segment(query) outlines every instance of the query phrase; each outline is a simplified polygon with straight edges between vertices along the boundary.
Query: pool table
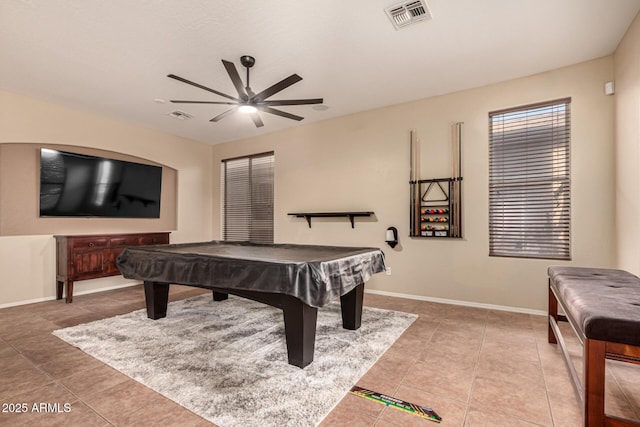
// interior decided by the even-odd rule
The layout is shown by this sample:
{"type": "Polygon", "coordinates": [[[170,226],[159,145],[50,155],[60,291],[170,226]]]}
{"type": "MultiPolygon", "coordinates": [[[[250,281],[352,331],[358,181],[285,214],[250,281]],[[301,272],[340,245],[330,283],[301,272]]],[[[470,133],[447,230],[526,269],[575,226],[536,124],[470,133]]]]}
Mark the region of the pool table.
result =
{"type": "Polygon", "coordinates": [[[380,249],[374,248],[284,244],[260,244],[245,242],[211,241],[206,242],[149,246],[126,248],[117,259],[116,264],[125,278],[143,280],[148,318],[157,319],[166,317],[169,285],[176,284],[212,289],[213,301],[223,301],[231,294],[274,306],[283,309],[288,360],[290,364],[303,368],[313,361],[314,355],[317,309],[340,297],[343,328],[355,330],[360,327],[361,321],[364,284],[373,274],[385,271],[384,255],[380,249]]]}

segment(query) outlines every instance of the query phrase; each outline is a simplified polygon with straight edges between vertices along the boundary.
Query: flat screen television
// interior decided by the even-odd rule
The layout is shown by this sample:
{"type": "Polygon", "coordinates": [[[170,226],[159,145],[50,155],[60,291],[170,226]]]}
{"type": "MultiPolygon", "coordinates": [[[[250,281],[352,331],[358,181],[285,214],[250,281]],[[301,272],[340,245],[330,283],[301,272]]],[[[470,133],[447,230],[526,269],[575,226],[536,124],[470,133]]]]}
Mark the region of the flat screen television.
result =
{"type": "Polygon", "coordinates": [[[121,218],[160,218],[160,209],[162,174],[162,167],[43,148],[40,151],[40,217],[98,217],[121,218]]]}

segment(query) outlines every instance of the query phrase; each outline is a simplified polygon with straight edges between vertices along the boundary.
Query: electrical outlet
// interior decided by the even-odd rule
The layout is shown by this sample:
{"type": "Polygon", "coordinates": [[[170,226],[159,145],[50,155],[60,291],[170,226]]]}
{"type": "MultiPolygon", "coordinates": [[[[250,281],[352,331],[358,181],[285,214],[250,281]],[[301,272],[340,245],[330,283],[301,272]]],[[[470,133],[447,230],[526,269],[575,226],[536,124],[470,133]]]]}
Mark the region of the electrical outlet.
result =
{"type": "Polygon", "coordinates": [[[392,274],[391,271],[391,267],[386,267],[386,275],[390,276],[392,274]]]}

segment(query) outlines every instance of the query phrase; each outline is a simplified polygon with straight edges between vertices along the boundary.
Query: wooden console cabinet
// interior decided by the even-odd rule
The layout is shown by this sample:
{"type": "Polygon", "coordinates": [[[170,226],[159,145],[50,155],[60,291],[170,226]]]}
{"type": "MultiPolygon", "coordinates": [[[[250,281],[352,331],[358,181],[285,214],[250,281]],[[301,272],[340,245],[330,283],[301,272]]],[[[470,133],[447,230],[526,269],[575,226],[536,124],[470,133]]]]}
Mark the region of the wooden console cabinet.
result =
{"type": "Polygon", "coordinates": [[[169,232],[155,232],[153,233],[146,233],[107,235],[79,235],[55,236],[57,257],[56,264],[57,299],[62,299],[63,289],[66,283],[66,302],[71,304],[73,296],[73,283],[77,281],[119,275],[121,274],[115,263],[116,258],[126,247],[169,243],[169,232]]]}

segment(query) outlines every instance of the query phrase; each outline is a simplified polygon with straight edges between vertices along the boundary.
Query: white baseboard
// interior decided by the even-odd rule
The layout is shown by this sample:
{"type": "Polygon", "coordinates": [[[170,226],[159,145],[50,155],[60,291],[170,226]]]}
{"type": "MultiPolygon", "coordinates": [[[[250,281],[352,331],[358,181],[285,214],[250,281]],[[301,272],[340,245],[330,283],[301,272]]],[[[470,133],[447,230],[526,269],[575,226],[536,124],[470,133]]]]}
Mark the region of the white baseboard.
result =
{"type": "Polygon", "coordinates": [[[480,303],[465,301],[446,299],[430,297],[399,293],[377,290],[365,289],[365,293],[369,293],[386,296],[402,298],[439,303],[471,307],[495,310],[519,313],[544,316],[547,316],[547,312],[545,311],[522,308],[480,303]]]}
{"type": "MultiPolygon", "coordinates": [[[[100,288],[82,291],[79,292],[74,290],[73,295],[76,296],[81,295],[90,294],[123,288],[140,285],[139,281],[128,283],[108,286],[100,288]]],[[[24,305],[42,302],[54,300],[56,299],[55,295],[50,297],[46,297],[9,303],[4,304],[0,304],[0,309],[5,308],[24,305]]]]}
{"type": "MultiPolygon", "coordinates": [[[[430,297],[376,290],[365,289],[365,293],[423,301],[471,307],[511,312],[543,316],[547,316],[547,312],[545,311],[514,307],[464,301],[430,297]]],[[[83,295],[140,285],[138,282],[130,283],[115,285],[78,292],[74,292],[74,295],[83,295]]],[[[55,297],[45,297],[36,299],[22,301],[4,304],[0,304],[0,309],[5,308],[48,301],[55,300],[55,297]]]]}
{"type": "Polygon", "coordinates": [[[141,284],[141,282],[131,282],[129,283],[121,284],[104,287],[97,289],[87,290],[79,292],[77,292],[74,288],[73,296],[89,294],[106,291],[111,290],[119,289],[129,287],[136,286],[141,284]]]}
{"type": "Polygon", "coordinates": [[[10,303],[0,304],[0,309],[5,308],[36,303],[48,301],[57,299],[54,297],[44,297],[42,298],[34,299],[15,302],[10,303]]]}

